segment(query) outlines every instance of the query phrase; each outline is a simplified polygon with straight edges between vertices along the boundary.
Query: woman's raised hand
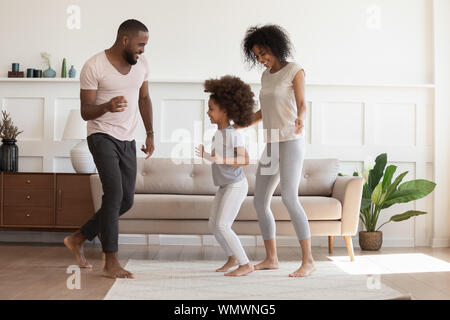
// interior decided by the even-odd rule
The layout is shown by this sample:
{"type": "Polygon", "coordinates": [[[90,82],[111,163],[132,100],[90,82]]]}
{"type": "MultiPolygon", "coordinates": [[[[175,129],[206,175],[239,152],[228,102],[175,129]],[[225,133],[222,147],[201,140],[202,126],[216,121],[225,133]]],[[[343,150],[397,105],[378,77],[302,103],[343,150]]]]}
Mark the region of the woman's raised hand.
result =
{"type": "Polygon", "coordinates": [[[303,120],[301,118],[297,118],[295,121],[295,129],[294,133],[296,134],[300,134],[301,133],[304,126],[303,124],[303,120]]]}

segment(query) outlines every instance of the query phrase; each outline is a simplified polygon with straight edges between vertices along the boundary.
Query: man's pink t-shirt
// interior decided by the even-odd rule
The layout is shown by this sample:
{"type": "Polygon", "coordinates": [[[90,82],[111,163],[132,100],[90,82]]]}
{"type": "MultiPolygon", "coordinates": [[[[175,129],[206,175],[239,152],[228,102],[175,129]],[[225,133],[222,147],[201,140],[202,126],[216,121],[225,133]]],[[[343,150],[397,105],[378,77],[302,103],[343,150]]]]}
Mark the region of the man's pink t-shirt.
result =
{"type": "Polygon", "coordinates": [[[149,67],[146,59],[142,54],[139,58],[136,64],[131,66],[129,73],[125,75],[121,74],[109,61],[104,50],[90,58],[84,65],[80,74],[80,88],[83,90],[97,90],[96,103],[94,104],[99,105],[108,102],[113,98],[117,96],[124,96],[127,101],[127,106],[123,112],[108,112],[94,120],[87,120],[87,136],[98,132],[108,134],[121,141],[132,141],[137,125],[139,110],[138,102],[140,89],[144,81],[148,81],[149,73],[149,67]]]}

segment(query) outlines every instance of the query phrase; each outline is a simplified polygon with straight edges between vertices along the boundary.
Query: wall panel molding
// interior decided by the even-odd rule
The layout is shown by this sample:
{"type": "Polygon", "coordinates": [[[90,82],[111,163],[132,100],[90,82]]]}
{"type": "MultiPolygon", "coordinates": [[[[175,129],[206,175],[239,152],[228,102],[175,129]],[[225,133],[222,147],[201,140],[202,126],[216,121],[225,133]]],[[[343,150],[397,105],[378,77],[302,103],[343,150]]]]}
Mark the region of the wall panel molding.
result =
{"type": "MultiPolygon", "coordinates": [[[[397,174],[410,169],[410,177],[434,179],[434,159],[433,152],[435,137],[433,125],[434,110],[434,88],[430,86],[400,86],[307,84],[307,114],[305,120],[307,158],[339,158],[342,162],[340,172],[350,174],[356,170],[361,170],[366,160],[387,151],[389,162],[399,166],[397,174]],[[389,116],[389,121],[381,122],[389,116]]],[[[62,172],[73,172],[70,162],[70,150],[77,142],[61,140],[69,109],[79,108],[79,81],[25,81],[0,79],[0,99],[3,108],[11,112],[14,121],[18,124],[29,124],[36,138],[25,135],[19,139],[20,170],[25,171],[62,172]]],[[[203,92],[203,85],[201,81],[181,82],[149,81],[150,91],[152,101],[156,148],[153,157],[171,157],[179,141],[171,141],[171,134],[180,127],[192,137],[182,147],[193,156],[195,146],[201,142],[210,149],[210,138],[215,129],[206,115],[207,110],[208,94],[203,92]]],[[[399,243],[421,245],[432,245],[434,198],[428,198],[411,204],[412,208],[431,212],[428,216],[418,217],[409,221],[389,226],[385,235],[387,239],[403,239],[399,243]]],[[[263,132],[262,123],[242,131],[252,162],[256,162],[264,148],[263,132]]],[[[135,136],[138,147],[137,157],[145,156],[139,150],[145,139],[145,128],[140,120],[135,136]]],[[[259,94],[260,85],[250,84],[257,98],[259,94]]],[[[394,210],[386,215],[398,213],[394,210]]]]}

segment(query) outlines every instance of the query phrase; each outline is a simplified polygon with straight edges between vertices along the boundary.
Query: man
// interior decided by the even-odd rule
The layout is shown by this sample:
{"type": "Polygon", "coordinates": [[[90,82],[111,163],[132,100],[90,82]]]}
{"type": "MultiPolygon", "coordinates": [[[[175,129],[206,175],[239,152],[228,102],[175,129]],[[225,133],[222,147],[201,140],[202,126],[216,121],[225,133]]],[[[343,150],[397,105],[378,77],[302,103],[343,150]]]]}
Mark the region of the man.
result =
{"type": "Polygon", "coordinates": [[[148,91],[149,68],[145,57],[141,56],[148,41],[148,30],[145,25],[136,20],[127,20],[120,25],[115,43],[112,47],[97,54],[88,60],[83,67],[80,77],[81,116],[87,121],[87,141],[99,174],[104,193],[101,207],[90,220],[77,231],[64,239],[64,243],[74,254],[80,267],[93,268],[85,259],[82,246],[86,240],[92,241],[96,236],[100,238],[105,259],[104,270],[105,274],[113,278],[133,278],[133,274],[122,268],[117,258],[118,244],[118,218],[132,207],[134,196],[136,176],[136,144],[132,137],[136,129],[138,118],[138,107],[147,132],[146,143],[140,148],[149,158],[154,151],[153,121],[152,106],[148,91]]]}

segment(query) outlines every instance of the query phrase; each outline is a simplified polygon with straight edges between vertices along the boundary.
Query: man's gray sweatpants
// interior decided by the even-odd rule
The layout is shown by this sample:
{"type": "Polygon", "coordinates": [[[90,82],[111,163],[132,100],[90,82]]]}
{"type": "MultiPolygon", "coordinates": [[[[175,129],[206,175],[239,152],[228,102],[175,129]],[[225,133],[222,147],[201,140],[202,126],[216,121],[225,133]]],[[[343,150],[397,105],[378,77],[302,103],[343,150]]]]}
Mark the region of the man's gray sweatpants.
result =
{"type": "Polygon", "coordinates": [[[135,141],[122,141],[103,133],[95,133],[88,136],[87,141],[99,174],[103,189],[102,206],[88,222],[81,227],[80,231],[87,239],[91,241],[100,233],[103,252],[118,252],[118,221],[119,217],[130,209],[133,204],[137,170],[136,157],[136,145],[135,141]]]}

